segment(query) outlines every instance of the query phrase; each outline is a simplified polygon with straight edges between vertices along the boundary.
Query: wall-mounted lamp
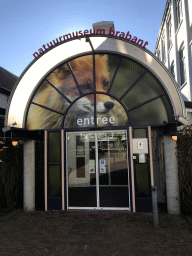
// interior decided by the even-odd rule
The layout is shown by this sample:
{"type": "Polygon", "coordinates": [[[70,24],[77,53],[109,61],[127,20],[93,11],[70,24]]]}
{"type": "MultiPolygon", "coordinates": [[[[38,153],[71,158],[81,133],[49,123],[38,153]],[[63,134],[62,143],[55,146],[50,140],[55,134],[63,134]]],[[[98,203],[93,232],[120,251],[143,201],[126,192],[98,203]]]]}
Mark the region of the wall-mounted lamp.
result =
{"type": "Polygon", "coordinates": [[[172,139],[175,141],[177,141],[177,136],[172,136],[172,139]]]}
{"type": "Polygon", "coordinates": [[[15,146],[19,145],[18,144],[18,141],[12,141],[12,145],[15,146]]]}

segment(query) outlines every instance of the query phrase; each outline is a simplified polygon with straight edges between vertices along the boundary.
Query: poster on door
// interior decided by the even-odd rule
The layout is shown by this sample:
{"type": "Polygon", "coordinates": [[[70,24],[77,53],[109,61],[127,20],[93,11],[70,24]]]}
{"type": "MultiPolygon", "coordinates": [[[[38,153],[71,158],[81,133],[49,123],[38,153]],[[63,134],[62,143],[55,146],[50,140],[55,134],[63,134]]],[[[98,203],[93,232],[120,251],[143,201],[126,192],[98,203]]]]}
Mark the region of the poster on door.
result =
{"type": "Polygon", "coordinates": [[[100,173],[106,173],[106,167],[104,166],[100,166],[100,173]]]}
{"type": "Polygon", "coordinates": [[[95,166],[95,160],[89,160],[89,166],[95,166]]]}
{"type": "Polygon", "coordinates": [[[95,173],[95,168],[93,166],[89,166],[89,173],[95,173]]]}
{"type": "Polygon", "coordinates": [[[95,173],[95,160],[89,160],[89,173],[95,173]]]}
{"type": "Polygon", "coordinates": [[[105,159],[100,159],[100,166],[105,166],[106,164],[105,159]]]}

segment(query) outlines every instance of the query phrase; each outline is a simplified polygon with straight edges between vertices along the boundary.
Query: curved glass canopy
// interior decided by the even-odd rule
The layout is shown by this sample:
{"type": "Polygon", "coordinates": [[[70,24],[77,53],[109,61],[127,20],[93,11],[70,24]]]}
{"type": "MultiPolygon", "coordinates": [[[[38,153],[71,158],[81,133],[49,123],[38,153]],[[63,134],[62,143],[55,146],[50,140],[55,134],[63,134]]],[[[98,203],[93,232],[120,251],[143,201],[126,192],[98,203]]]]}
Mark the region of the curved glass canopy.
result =
{"type": "Polygon", "coordinates": [[[173,121],[173,112],[167,95],[160,83],[147,69],[134,61],[120,55],[106,54],[92,54],[79,57],[64,63],[58,67],[44,79],[35,92],[29,106],[26,124],[26,129],[51,129],[93,127],[115,127],[120,126],[163,125],[173,121]]]}

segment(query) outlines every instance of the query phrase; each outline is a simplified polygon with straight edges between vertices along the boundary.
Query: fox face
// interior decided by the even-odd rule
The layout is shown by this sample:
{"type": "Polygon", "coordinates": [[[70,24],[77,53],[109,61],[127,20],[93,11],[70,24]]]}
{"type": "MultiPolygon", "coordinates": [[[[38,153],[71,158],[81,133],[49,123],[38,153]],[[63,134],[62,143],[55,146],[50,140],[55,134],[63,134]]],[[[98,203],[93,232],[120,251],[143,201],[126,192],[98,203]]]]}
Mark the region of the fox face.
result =
{"type": "MultiPolygon", "coordinates": [[[[96,102],[96,110],[97,116],[110,116],[109,113],[114,112],[116,103],[108,96],[106,94],[109,88],[109,74],[107,60],[107,56],[96,55],[95,60],[95,75],[93,75],[93,56],[86,56],[75,59],[61,66],[52,72],[47,78],[43,84],[37,91],[33,101],[48,108],[64,114],[69,107],[69,110],[65,118],[65,127],[77,127],[77,118],[93,118],[94,114],[94,102],[96,102]],[[94,87],[96,90],[96,95],[94,95],[94,87]],[[70,104],[75,101],[71,107],[70,104]]],[[[63,115],[60,115],[43,107],[35,106],[32,104],[28,114],[27,128],[30,129],[60,128],[63,120],[63,115]]]]}
{"type": "MultiPolygon", "coordinates": [[[[96,71],[95,78],[95,86],[94,84],[93,69],[92,56],[85,56],[75,60],[71,62],[71,68],[73,72],[75,79],[76,79],[76,83],[74,83],[70,80],[74,79],[70,76],[66,79],[64,79],[59,87],[60,90],[63,90],[65,88],[71,88],[69,95],[70,100],[74,100],[75,98],[79,96],[79,91],[86,95],[80,99],[76,103],[76,113],[74,113],[74,116],[81,114],[81,115],[85,115],[88,113],[94,113],[94,95],[92,94],[94,91],[94,86],[96,87],[96,91],[106,93],[109,87],[109,75],[106,55],[95,59],[95,67],[96,71]],[[79,90],[77,88],[76,84],[77,82],[79,90]]],[[[96,99],[96,107],[97,113],[102,114],[106,113],[113,108],[114,104],[110,97],[106,98],[106,95],[102,94],[97,94],[96,99]]],[[[66,90],[65,91],[66,94],[66,90]]]]}

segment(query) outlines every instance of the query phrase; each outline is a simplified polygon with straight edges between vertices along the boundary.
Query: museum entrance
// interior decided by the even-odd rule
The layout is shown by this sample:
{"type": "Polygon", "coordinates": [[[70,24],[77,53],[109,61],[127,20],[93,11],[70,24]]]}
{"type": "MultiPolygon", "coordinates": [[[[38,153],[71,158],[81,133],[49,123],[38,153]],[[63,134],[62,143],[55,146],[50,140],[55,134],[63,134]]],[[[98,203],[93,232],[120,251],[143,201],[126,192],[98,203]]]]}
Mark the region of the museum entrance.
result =
{"type": "Polygon", "coordinates": [[[127,130],[116,130],[114,131],[102,131],[80,132],[68,132],[67,135],[67,188],[67,209],[74,209],[81,208],[84,209],[115,209],[130,210],[129,174],[128,170],[127,137],[127,130]]]}

